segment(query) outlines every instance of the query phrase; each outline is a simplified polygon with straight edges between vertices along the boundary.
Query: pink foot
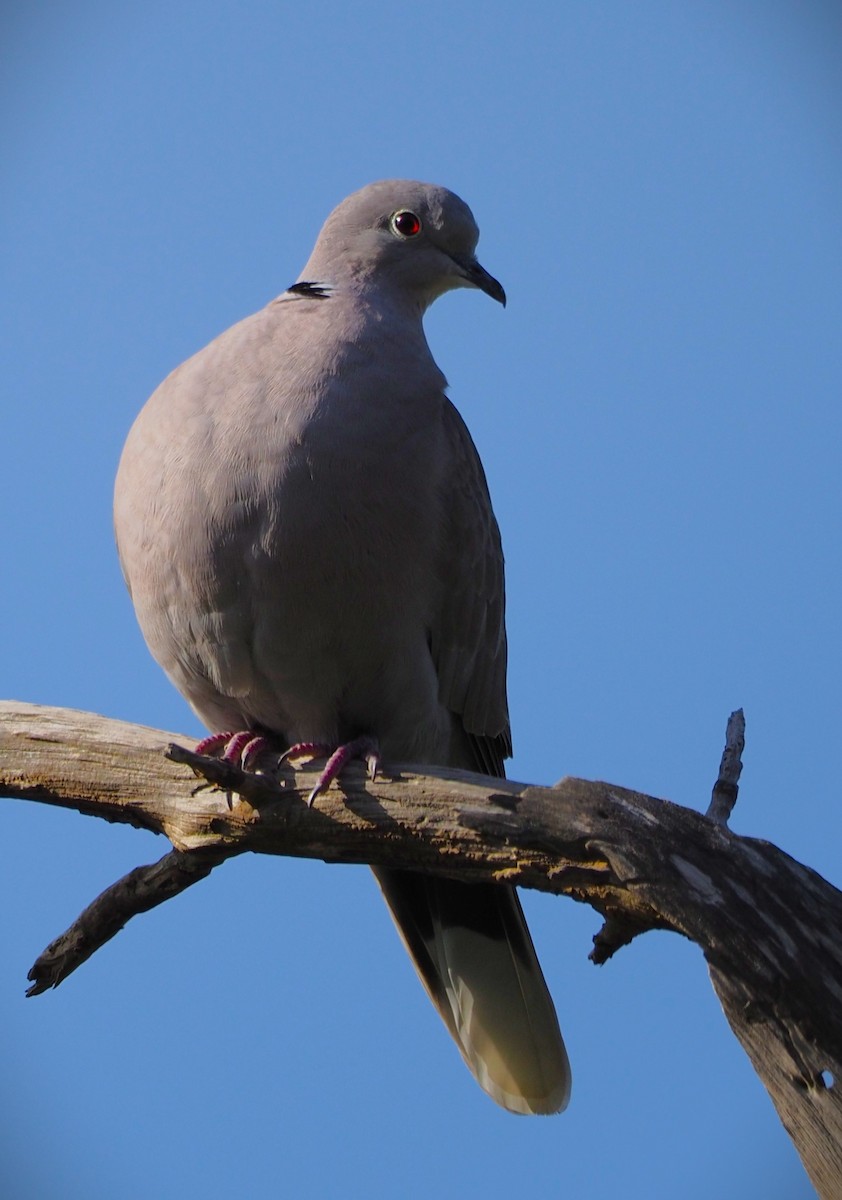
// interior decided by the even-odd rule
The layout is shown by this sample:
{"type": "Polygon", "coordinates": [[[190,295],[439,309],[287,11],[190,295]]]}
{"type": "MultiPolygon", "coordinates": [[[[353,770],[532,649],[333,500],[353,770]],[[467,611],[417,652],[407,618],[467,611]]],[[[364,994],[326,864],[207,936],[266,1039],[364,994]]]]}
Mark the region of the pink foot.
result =
{"type": "Polygon", "coordinates": [[[317,796],[324,792],[349,761],[360,759],[366,762],[369,778],[373,781],[376,777],[380,762],[379,746],[375,738],[363,736],[335,748],[329,745],[313,742],[302,742],[294,744],[283,755],[281,761],[289,761],[301,758],[316,758],[329,756],[326,764],[308,798],[308,805],[312,806],[317,796]]]}
{"type": "Polygon", "coordinates": [[[231,731],[212,734],[198,743],[196,753],[210,755],[238,765],[247,770],[257,755],[267,747],[268,743],[266,738],[251,731],[231,731]]]}
{"type": "Polygon", "coordinates": [[[329,758],[335,748],[329,744],[318,742],[296,742],[281,755],[281,762],[298,760],[304,758],[313,759],[323,757],[329,758]]]}

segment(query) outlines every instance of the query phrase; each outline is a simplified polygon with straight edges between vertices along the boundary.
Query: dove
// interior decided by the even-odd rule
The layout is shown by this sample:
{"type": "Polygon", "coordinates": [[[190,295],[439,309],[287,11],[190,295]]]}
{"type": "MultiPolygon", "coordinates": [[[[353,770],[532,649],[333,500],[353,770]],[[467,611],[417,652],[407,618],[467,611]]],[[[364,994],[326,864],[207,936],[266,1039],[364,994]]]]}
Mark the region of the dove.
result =
{"type": "MultiPolygon", "coordinates": [[[[505,305],[505,290],[477,261],[478,227],[467,204],[442,186],[388,179],[351,194],[328,217],[299,279],[260,311],[233,326],[172,372],[143,407],[126,440],[116,479],[114,513],[118,556],[149,651],[211,733],[205,744],[223,753],[245,753],[268,737],[297,754],[334,754],[314,792],[324,791],[350,756],[460,768],[500,777],[512,748],[507,704],[503,553],[483,466],[426,341],[422,316],[436,299],[453,288],[472,288],[505,305]]],[[[504,1109],[524,1114],[560,1112],[569,1100],[571,1074],[557,1018],[514,887],[380,867],[373,870],[401,937],[428,994],[479,1085],[504,1109]]]]}

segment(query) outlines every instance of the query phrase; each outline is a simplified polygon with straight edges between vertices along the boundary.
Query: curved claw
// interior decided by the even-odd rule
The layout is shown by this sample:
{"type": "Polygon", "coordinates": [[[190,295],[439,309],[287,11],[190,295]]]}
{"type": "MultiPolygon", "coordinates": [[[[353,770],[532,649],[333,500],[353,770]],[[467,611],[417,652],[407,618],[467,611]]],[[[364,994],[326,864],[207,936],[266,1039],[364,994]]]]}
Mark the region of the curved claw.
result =
{"type": "Polygon", "coordinates": [[[265,737],[250,730],[220,732],[211,734],[196,745],[195,752],[221,758],[225,761],[237,764],[244,770],[248,770],[255,757],[265,749],[268,743],[265,737]]]}
{"type": "Polygon", "coordinates": [[[214,733],[199,741],[195,747],[195,753],[217,757],[217,751],[224,750],[236,735],[233,731],[222,732],[214,733]]]}
{"type": "Polygon", "coordinates": [[[293,761],[302,758],[313,758],[328,757],[332,754],[334,747],[326,743],[314,742],[297,742],[288,748],[280,757],[280,762],[293,761]]]}
{"type": "Polygon", "coordinates": [[[337,747],[330,756],[326,765],[308,796],[307,805],[312,807],[317,797],[324,792],[349,761],[360,759],[366,763],[368,776],[373,782],[380,764],[379,746],[375,737],[363,736],[337,747]]]}

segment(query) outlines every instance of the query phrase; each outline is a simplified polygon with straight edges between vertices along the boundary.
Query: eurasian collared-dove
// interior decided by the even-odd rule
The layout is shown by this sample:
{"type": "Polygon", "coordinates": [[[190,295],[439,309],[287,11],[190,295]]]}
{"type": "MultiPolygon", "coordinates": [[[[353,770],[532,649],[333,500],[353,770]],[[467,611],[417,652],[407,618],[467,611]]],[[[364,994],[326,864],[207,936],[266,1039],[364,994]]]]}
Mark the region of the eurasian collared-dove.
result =
{"type": "MultiPolygon", "coordinates": [[[[342,744],[361,737],[375,739],[385,760],[457,766],[500,776],[511,747],[506,695],[503,559],[484,474],[469,432],[445,394],[446,381],[431,356],[422,327],[423,312],[444,291],[468,285],[505,303],[503,288],[476,261],[477,226],[467,205],[443,187],[395,180],[375,183],[350,196],[329,216],[299,281],[260,311],[231,328],[172,373],[145,405],[127,439],[116,482],[115,525],[121,562],[143,633],[155,658],[211,731],[257,731],[291,743],[342,744]]],[[[420,977],[471,1071],[496,1102],[517,1113],[551,1113],[569,1100],[570,1071],[555,1012],[514,889],[377,868],[376,876],[420,977]]]]}

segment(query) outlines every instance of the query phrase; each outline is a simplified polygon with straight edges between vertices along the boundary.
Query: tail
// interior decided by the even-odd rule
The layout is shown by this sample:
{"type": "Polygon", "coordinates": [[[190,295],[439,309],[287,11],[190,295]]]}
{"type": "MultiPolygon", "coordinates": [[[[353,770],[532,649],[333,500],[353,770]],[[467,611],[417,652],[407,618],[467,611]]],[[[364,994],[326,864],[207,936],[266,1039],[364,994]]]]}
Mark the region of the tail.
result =
{"type": "Polygon", "coordinates": [[[521,1114],[550,1114],[564,1110],[570,1097],[571,1071],[555,1012],[514,888],[489,884],[470,884],[409,872],[379,868],[374,871],[404,944],[429,995],[480,1086],[503,1108],[521,1114]]]}

